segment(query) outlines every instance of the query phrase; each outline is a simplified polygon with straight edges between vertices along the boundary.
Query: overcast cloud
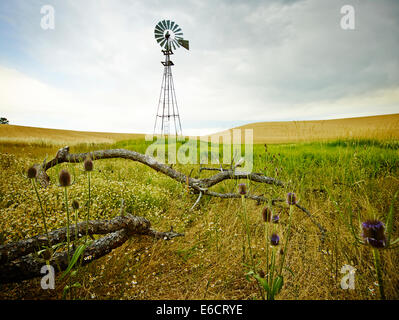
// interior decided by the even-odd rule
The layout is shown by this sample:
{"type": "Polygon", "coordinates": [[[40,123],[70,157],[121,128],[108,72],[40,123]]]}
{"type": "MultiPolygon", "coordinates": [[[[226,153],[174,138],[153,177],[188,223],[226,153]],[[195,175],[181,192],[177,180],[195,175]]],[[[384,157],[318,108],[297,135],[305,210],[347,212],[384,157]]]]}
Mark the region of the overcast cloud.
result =
{"type": "Polygon", "coordinates": [[[308,120],[395,113],[399,112],[399,2],[395,0],[387,1],[360,0],[242,1],[197,1],[193,0],[101,1],[97,0],[77,1],[1,1],[0,6],[0,116],[6,116],[12,124],[81,130],[121,132],[152,132],[162,77],[162,53],[152,34],[158,20],[169,19],[178,22],[190,44],[190,52],[180,47],[172,57],[175,64],[173,74],[184,134],[204,134],[255,121],[308,120]],[[355,30],[342,30],[340,26],[340,9],[345,3],[355,7],[355,30]],[[40,7],[50,3],[55,9],[55,30],[45,30],[40,27],[40,7]]]}

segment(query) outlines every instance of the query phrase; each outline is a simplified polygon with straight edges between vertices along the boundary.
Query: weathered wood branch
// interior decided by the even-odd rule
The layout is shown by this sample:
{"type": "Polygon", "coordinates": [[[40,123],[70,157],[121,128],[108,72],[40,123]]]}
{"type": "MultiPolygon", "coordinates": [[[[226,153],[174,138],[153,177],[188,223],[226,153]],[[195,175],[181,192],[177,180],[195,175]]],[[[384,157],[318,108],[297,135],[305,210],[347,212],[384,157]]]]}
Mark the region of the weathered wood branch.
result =
{"type": "MultiPolygon", "coordinates": [[[[21,256],[30,254],[41,249],[49,244],[52,246],[58,243],[67,242],[67,233],[66,226],[49,232],[49,240],[46,235],[40,235],[27,239],[9,243],[0,246],[0,263],[11,261],[21,256]]],[[[111,233],[125,228],[131,231],[132,234],[144,234],[149,231],[150,223],[146,218],[134,216],[127,214],[124,216],[118,216],[110,220],[91,220],[88,224],[88,234],[90,235],[111,233]]],[[[86,234],[86,222],[80,222],[77,226],[77,233],[79,238],[86,234]]],[[[70,226],[70,240],[73,241],[76,239],[76,227],[74,224],[70,226]]]]}
{"type": "MultiPolygon", "coordinates": [[[[170,166],[161,163],[149,156],[141,154],[137,152],[123,149],[102,150],[85,153],[73,154],[69,154],[69,147],[67,146],[58,150],[55,158],[50,161],[43,164],[41,171],[41,181],[42,185],[48,185],[49,179],[44,179],[47,175],[45,171],[63,162],[76,163],[83,162],[88,156],[95,160],[117,158],[123,158],[139,162],[150,167],[155,170],[160,172],[183,184],[187,184],[191,189],[193,193],[207,195],[222,198],[240,198],[242,195],[231,193],[218,193],[207,189],[223,181],[231,179],[235,180],[242,179],[247,179],[256,182],[276,185],[282,187],[286,185],[283,182],[277,179],[265,176],[261,173],[247,173],[235,170],[236,166],[230,166],[230,169],[218,168],[220,169],[200,167],[200,170],[216,170],[219,172],[210,177],[201,179],[193,178],[189,175],[185,175],[180,172],[175,170],[170,166]]],[[[325,230],[312,216],[308,210],[300,206],[296,206],[306,213],[317,226],[324,236],[325,230]]],[[[246,195],[246,198],[259,202],[269,202],[269,200],[263,196],[251,195],[246,195]]],[[[281,199],[272,199],[270,204],[285,201],[281,199]]],[[[197,201],[193,207],[198,203],[197,201]]]]}
{"type": "MultiPolygon", "coordinates": [[[[72,163],[78,163],[82,162],[88,157],[94,160],[120,158],[136,161],[148,166],[155,170],[160,172],[183,184],[185,184],[187,180],[190,187],[198,192],[211,187],[225,180],[232,179],[248,179],[257,182],[269,184],[273,184],[279,186],[284,186],[284,183],[276,179],[257,173],[248,173],[230,170],[220,172],[208,178],[200,179],[193,178],[173,169],[173,168],[165,164],[159,162],[152,157],[134,151],[123,149],[100,150],[91,152],[74,154],[69,153],[69,147],[67,146],[58,151],[55,158],[42,165],[41,174],[51,168],[61,163],[67,162],[72,163]]],[[[49,185],[42,179],[39,181],[44,185],[49,185]]]]}
{"type": "MultiPolygon", "coordinates": [[[[154,230],[150,227],[150,222],[144,218],[127,214],[123,217],[119,216],[110,220],[101,220],[89,221],[88,228],[88,234],[106,234],[106,236],[92,242],[85,250],[83,254],[83,264],[86,264],[107,254],[127,241],[133,234],[146,235],[159,239],[169,240],[176,237],[185,235],[172,230],[168,232],[162,232],[154,230]]],[[[48,244],[47,238],[44,234],[32,238],[15,242],[0,246],[0,283],[7,283],[39,277],[41,268],[45,263],[44,259],[39,258],[31,254],[41,249],[48,244]]],[[[55,271],[61,271],[66,269],[68,265],[67,252],[56,252],[50,260],[50,265],[54,266],[55,271]]],[[[49,233],[50,244],[52,245],[66,241],[66,228],[60,228],[49,233]]],[[[86,227],[85,221],[78,224],[78,238],[82,237],[85,233],[86,227]]],[[[70,237],[71,241],[76,240],[75,231],[75,226],[71,226],[70,231],[70,237]]],[[[71,257],[74,251],[72,250],[71,257]]]]}

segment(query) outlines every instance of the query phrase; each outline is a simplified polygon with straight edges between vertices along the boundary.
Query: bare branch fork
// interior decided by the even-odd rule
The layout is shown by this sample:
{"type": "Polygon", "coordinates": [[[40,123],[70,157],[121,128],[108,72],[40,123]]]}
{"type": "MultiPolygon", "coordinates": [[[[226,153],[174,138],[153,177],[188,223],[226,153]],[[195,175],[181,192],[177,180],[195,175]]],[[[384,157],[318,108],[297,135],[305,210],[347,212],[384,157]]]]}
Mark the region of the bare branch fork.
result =
{"type": "MultiPolygon", "coordinates": [[[[84,251],[82,260],[83,264],[87,264],[94,260],[98,259],[125,243],[132,235],[147,235],[159,239],[169,240],[176,237],[185,235],[172,230],[168,232],[160,232],[152,229],[150,223],[147,219],[129,214],[122,216],[118,216],[110,220],[93,220],[88,222],[88,235],[101,234],[107,235],[92,242],[84,251]]],[[[52,246],[56,244],[66,242],[67,234],[66,227],[49,232],[49,239],[44,235],[39,235],[32,238],[10,243],[0,246],[0,283],[7,283],[30,279],[35,277],[42,276],[40,272],[43,265],[46,263],[44,259],[37,257],[33,254],[49,244],[52,246]]],[[[68,262],[67,251],[57,252],[49,259],[49,264],[55,267],[55,272],[65,270],[68,266],[68,262]]],[[[85,234],[86,226],[86,222],[82,222],[77,224],[78,238],[81,238],[85,234]]],[[[70,231],[70,235],[71,241],[76,240],[76,226],[72,225],[70,231]]]]}
{"type": "MultiPolygon", "coordinates": [[[[217,173],[210,177],[201,179],[194,178],[175,170],[170,166],[159,162],[152,157],[133,151],[122,149],[101,150],[90,152],[73,154],[69,153],[69,147],[59,149],[54,159],[47,162],[45,160],[39,169],[38,180],[44,188],[49,185],[50,180],[46,172],[49,169],[61,163],[67,162],[70,163],[78,163],[83,162],[88,156],[93,160],[121,158],[139,162],[153,169],[166,175],[184,185],[188,185],[192,192],[200,195],[191,209],[194,209],[204,195],[222,198],[241,198],[241,195],[234,193],[218,193],[208,189],[223,181],[231,179],[235,180],[242,179],[247,179],[255,182],[269,184],[282,187],[286,185],[281,181],[264,175],[260,173],[249,173],[236,171],[236,166],[231,165],[229,169],[219,168],[217,173]]],[[[285,199],[269,199],[261,195],[246,194],[246,198],[257,201],[259,203],[270,203],[274,205],[279,202],[283,202],[285,199]]],[[[326,231],[320,224],[316,222],[308,210],[301,206],[296,206],[305,213],[318,228],[323,236],[326,231]]],[[[210,168],[201,167],[200,171],[205,170],[209,170],[210,168]]]]}

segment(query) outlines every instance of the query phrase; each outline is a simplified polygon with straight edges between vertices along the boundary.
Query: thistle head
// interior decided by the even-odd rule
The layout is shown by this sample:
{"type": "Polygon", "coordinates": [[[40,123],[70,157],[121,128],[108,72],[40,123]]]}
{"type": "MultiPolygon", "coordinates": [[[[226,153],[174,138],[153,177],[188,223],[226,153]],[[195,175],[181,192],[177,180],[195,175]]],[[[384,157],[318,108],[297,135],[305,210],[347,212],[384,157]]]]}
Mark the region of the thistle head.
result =
{"type": "Polygon", "coordinates": [[[269,222],[271,221],[272,213],[271,209],[268,207],[264,207],[262,211],[262,217],[264,222],[269,222]]]}
{"type": "Polygon", "coordinates": [[[384,223],[380,221],[376,220],[368,220],[362,223],[362,236],[365,242],[371,245],[372,247],[377,248],[382,248],[386,246],[385,227],[384,223]]]}
{"type": "Polygon", "coordinates": [[[65,187],[67,187],[71,185],[71,176],[69,172],[65,169],[62,169],[59,174],[59,180],[60,186],[65,187]]]}
{"type": "Polygon", "coordinates": [[[246,195],[247,191],[247,187],[245,183],[242,183],[238,185],[239,194],[242,195],[246,195]]]}
{"type": "Polygon", "coordinates": [[[37,170],[36,168],[32,166],[32,167],[29,168],[27,172],[27,175],[29,179],[31,179],[36,178],[37,174],[37,170]]]}
{"type": "Polygon", "coordinates": [[[271,245],[276,246],[279,244],[279,240],[280,240],[279,236],[275,233],[274,232],[271,236],[270,241],[271,241],[271,245]]]}
{"type": "Polygon", "coordinates": [[[279,215],[273,215],[272,218],[272,222],[277,224],[278,222],[279,224],[280,217],[279,219],[279,215]]]}
{"type": "Polygon", "coordinates": [[[296,196],[295,194],[290,192],[290,193],[287,194],[287,203],[290,205],[295,205],[297,202],[296,196]]]}
{"type": "Polygon", "coordinates": [[[73,200],[72,202],[72,206],[74,210],[78,210],[79,208],[79,202],[77,200],[73,200]]]}
{"type": "Polygon", "coordinates": [[[52,251],[50,249],[46,249],[43,253],[42,255],[43,259],[48,260],[50,260],[52,256],[52,251]]]}
{"type": "Polygon", "coordinates": [[[84,162],[84,170],[88,172],[89,172],[93,170],[93,162],[90,157],[87,157],[84,162]]]}

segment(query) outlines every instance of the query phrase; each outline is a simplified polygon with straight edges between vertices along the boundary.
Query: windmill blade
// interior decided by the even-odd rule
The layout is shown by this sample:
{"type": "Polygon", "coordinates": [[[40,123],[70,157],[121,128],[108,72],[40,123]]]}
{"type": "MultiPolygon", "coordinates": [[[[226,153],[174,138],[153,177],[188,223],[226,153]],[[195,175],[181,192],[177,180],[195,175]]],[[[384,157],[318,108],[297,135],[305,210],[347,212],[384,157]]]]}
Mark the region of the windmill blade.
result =
{"type": "Polygon", "coordinates": [[[155,40],[162,46],[161,42],[164,40],[166,41],[167,40],[163,38],[159,38],[155,40]]]}
{"type": "Polygon", "coordinates": [[[163,36],[163,31],[156,29],[154,30],[154,34],[163,36]]]}
{"type": "Polygon", "coordinates": [[[164,19],[162,22],[161,20],[162,27],[163,25],[164,30],[168,29],[166,23],[166,22],[164,19]]]}
{"type": "Polygon", "coordinates": [[[178,25],[173,21],[171,21],[171,30],[174,32],[175,25],[176,26],[178,25]]]}
{"type": "Polygon", "coordinates": [[[160,22],[156,25],[155,29],[161,32],[163,32],[165,30],[162,24],[160,22]]]}
{"type": "Polygon", "coordinates": [[[179,25],[175,23],[175,25],[173,27],[172,31],[175,32],[179,29],[180,29],[179,25]]]}
{"type": "Polygon", "coordinates": [[[161,47],[165,47],[164,46],[167,41],[165,38],[163,39],[159,42],[159,43],[161,47]]]}
{"type": "Polygon", "coordinates": [[[170,20],[168,20],[166,21],[167,29],[171,29],[170,22],[170,20]]]}
{"type": "Polygon", "coordinates": [[[155,30],[161,33],[163,33],[165,29],[163,27],[160,23],[158,23],[155,28],[155,30]]]}
{"type": "Polygon", "coordinates": [[[155,36],[156,40],[158,38],[164,38],[164,35],[161,33],[155,32],[155,36]]]}
{"type": "Polygon", "coordinates": [[[186,49],[189,50],[189,41],[187,40],[181,39],[179,39],[177,40],[180,45],[186,49]]]}

